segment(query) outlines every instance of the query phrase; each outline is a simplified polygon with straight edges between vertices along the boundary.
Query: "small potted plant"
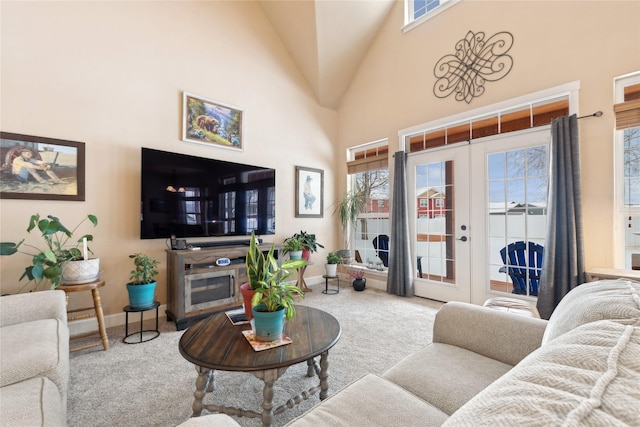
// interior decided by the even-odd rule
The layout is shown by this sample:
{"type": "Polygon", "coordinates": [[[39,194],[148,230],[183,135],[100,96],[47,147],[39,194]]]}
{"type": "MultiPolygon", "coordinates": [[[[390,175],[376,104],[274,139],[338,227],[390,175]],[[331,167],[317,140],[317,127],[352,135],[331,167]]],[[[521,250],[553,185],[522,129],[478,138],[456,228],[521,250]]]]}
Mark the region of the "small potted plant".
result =
{"type": "Polygon", "coordinates": [[[279,339],[282,335],[285,320],[289,320],[295,316],[295,308],[294,303],[296,295],[304,298],[304,293],[295,285],[284,282],[292,273],[284,268],[300,268],[306,264],[306,260],[290,260],[280,266],[270,252],[266,257],[266,262],[270,267],[265,280],[260,282],[251,301],[255,327],[256,338],[261,341],[273,341],[279,339]]]}
{"type": "Polygon", "coordinates": [[[312,253],[317,252],[318,248],[324,248],[324,246],[318,242],[315,234],[308,233],[302,230],[298,233],[294,234],[293,238],[294,237],[298,238],[302,243],[302,258],[308,261],[312,253]]]}
{"type": "Polygon", "coordinates": [[[342,254],[343,262],[348,263],[351,259],[351,253],[350,248],[352,227],[354,227],[359,214],[365,212],[367,207],[367,196],[363,191],[351,190],[344,194],[342,200],[339,201],[336,206],[334,212],[338,217],[343,229],[343,234],[345,247],[338,252],[342,254]]]}
{"type": "Polygon", "coordinates": [[[338,264],[342,263],[342,257],[336,252],[330,252],[327,256],[326,260],[325,269],[326,275],[330,277],[337,277],[337,268],[338,264]]]}
{"type": "Polygon", "coordinates": [[[99,219],[94,215],[88,215],[74,228],[70,231],[56,216],[50,215],[42,219],[39,214],[33,214],[30,219],[27,230],[28,234],[37,227],[44,241],[44,249],[25,242],[26,238],[17,243],[9,242],[0,242],[0,254],[5,256],[17,253],[25,254],[31,256],[31,265],[27,266],[19,280],[27,278],[29,283],[33,283],[33,291],[44,289],[54,289],[63,283],[87,283],[97,280],[99,273],[99,258],[89,258],[88,253],[94,253],[87,247],[87,242],[93,241],[93,236],[87,233],[74,241],[72,239],[74,234],[83,223],[88,220],[96,227],[99,219]],[[85,276],[69,276],[68,270],[85,272],[85,276]],[[79,266],[69,266],[77,263],[83,264],[79,266]]]}
{"type": "Polygon", "coordinates": [[[285,254],[289,253],[290,259],[294,260],[298,260],[302,259],[303,242],[300,236],[293,235],[293,236],[285,239],[282,248],[282,252],[285,254]]]}
{"type": "Polygon", "coordinates": [[[152,306],[154,302],[156,284],[155,276],[159,274],[157,269],[158,261],[140,253],[136,253],[128,256],[133,260],[134,268],[130,273],[130,281],[126,285],[129,295],[129,304],[131,308],[138,309],[152,306]]]}
{"type": "Polygon", "coordinates": [[[349,272],[350,276],[354,279],[352,283],[354,290],[358,291],[362,291],[364,290],[366,286],[366,282],[365,271],[360,269],[356,269],[358,270],[352,270],[349,272]]]}

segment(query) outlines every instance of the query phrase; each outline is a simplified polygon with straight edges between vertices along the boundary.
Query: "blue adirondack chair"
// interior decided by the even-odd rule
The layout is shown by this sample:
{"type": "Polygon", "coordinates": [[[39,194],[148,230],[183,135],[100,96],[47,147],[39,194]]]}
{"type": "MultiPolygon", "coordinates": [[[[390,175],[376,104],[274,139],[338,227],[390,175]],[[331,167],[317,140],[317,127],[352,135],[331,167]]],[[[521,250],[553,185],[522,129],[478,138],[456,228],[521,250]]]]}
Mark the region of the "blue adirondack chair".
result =
{"type": "Polygon", "coordinates": [[[518,241],[509,244],[506,248],[501,249],[500,253],[505,266],[500,269],[500,272],[508,272],[513,284],[513,289],[512,293],[519,294],[526,294],[527,286],[528,281],[529,295],[538,296],[538,289],[542,268],[542,264],[544,249],[542,245],[531,242],[518,241]]]}
{"type": "Polygon", "coordinates": [[[388,268],[389,252],[389,235],[379,235],[373,239],[373,245],[376,250],[377,255],[382,261],[384,266],[388,268]]]}

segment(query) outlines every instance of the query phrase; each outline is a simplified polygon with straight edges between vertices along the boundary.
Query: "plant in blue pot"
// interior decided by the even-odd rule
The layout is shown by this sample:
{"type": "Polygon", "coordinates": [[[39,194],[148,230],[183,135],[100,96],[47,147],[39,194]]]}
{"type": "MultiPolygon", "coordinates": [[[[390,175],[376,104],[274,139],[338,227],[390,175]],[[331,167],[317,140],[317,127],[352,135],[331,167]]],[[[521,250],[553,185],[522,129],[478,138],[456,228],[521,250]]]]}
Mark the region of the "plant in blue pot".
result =
{"type": "Polygon", "coordinates": [[[284,321],[292,319],[296,312],[294,304],[296,295],[304,299],[304,293],[295,285],[286,283],[285,280],[293,274],[286,269],[296,269],[302,267],[306,264],[306,260],[285,260],[281,266],[270,252],[266,257],[269,267],[265,280],[260,281],[251,302],[253,311],[256,339],[263,341],[273,341],[281,338],[284,327],[284,321]]]}
{"type": "Polygon", "coordinates": [[[144,308],[152,306],[154,302],[156,283],[155,277],[158,273],[157,266],[160,263],[146,255],[140,253],[136,253],[128,256],[134,261],[134,268],[130,273],[130,281],[126,286],[128,291],[130,307],[136,309],[144,308]]]}

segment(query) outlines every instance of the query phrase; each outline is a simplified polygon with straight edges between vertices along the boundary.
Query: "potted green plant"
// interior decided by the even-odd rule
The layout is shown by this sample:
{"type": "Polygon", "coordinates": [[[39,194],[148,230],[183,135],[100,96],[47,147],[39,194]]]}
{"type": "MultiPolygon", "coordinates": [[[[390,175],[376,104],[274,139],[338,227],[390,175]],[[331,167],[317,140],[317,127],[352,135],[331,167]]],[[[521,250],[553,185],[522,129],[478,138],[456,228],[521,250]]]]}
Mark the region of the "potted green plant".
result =
{"type": "Polygon", "coordinates": [[[260,282],[251,301],[254,319],[256,338],[261,341],[271,341],[279,339],[282,335],[285,320],[289,320],[295,316],[295,308],[294,304],[296,295],[304,298],[304,293],[295,285],[284,282],[292,273],[287,268],[293,269],[302,267],[306,264],[306,260],[288,260],[280,265],[270,252],[266,257],[266,261],[269,266],[266,279],[260,282]]]}
{"type": "Polygon", "coordinates": [[[249,248],[245,260],[248,281],[239,287],[243,296],[245,313],[247,320],[251,320],[253,317],[251,301],[256,289],[260,286],[260,283],[267,280],[270,265],[268,263],[268,255],[273,256],[274,248],[273,244],[266,255],[259,247],[255,233],[252,232],[249,248]]]}
{"type": "Polygon", "coordinates": [[[366,211],[367,203],[367,196],[363,191],[352,190],[344,193],[342,200],[338,202],[334,212],[338,217],[342,227],[345,246],[340,252],[342,253],[343,262],[350,262],[351,256],[350,246],[351,242],[351,232],[356,223],[359,214],[366,211]]]}
{"type": "Polygon", "coordinates": [[[295,269],[303,267],[306,263],[299,260],[283,260],[280,266],[274,256],[275,246],[271,245],[270,249],[266,252],[260,249],[256,236],[252,232],[248,251],[245,258],[245,262],[248,281],[240,286],[241,292],[243,296],[245,312],[248,320],[253,318],[252,304],[251,302],[256,290],[261,287],[280,269],[295,269]]]}
{"type": "Polygon", "coordinates": [[[128,256],[133,260],[134,268],[130,273],[130,281],[126,285],[128,291],[130,307],[136,309],[149,307],[153,305],[155,295],[156,283],[155,276],[159,274],[157,269],[158,261],[144,254],[136,253],[128,256]]]}
{"type": "Polygon", "coordinates": [[[317,252],[318,248],[324,248],[324,246],[318,242],[317,243],[316,235],[302,230],[298,233],[294,234],[293,238],[294,237],[298,238],[302,243],[302,259],[309,260],[311,253],[317,252]]]}
{"type": "Polygon", "coordinates": [[[352,283],[354,290],[358,291],[362,291],[364,290],[366,286],[366,282],[365,271],[361,269],[356,269],[358,270],[353,270],[349,272],[350,276],[354,279],[352,283]]]}
{"type": "Polygon", "coordinates": [[[302,259],[303,243],[302,238],[298,235],[294,235],[290,237],[285,239],[282,246],[282,252],[285,254],[289,253],[290,259],[294,260],[298,260],[302,259]]]}
{"type": "Polygon", "coordinates": [[[85,234],[76,240],[72,240],[74,234],[83,223],[88,220],[96,227],[99,219],[94,215],[88,215],[74,228],[70,231],[56,216],[50,215],[42,219],[39,214],[33,214],[30,219],[27,230],[28,234],[37,227],[44,242],[43,248],[25,242],[26,238],[17,243],[5,242],[0,242],[0,255],[6,256],[21,253],[31,256],[31,265],[27,266],[19,280],[27,278],[29,283],[34,283],[31,290],[54,289],[63,283],[86,283],[96,280],[99,275],[99,258],[90,259],[88,253],[94,253],[87,247],[87,242],[93,241],[93,235],[85,234]],[[70,269],[84,271],[87,276],[66,280],[66,273],[71,263],[75,263],[82,261],[83,266],[70,269]]]}
{"type": "Polygon", "coordinates": [[[337,268],[338,264],[342,263],[342,257],[336,252],[329,252],[326,258],[325,270],[326,276],[332,277],[336,277],[337,273],[337,268]]]}

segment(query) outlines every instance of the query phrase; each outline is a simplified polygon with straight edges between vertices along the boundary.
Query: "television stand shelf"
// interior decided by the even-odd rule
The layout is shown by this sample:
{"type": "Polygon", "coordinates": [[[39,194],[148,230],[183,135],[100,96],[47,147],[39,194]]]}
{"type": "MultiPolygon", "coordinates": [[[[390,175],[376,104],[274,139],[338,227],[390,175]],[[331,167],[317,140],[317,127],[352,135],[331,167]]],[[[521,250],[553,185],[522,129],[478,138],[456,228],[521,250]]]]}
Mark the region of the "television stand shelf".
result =
{"type": "MultiPolygon", "coordinates": [[[[203,247],[198,251],[186,250],[166,250],[167,256],[167,319],[175,322],[178,330],[183,330],[195,322],[215,312],[242,304],[242,297],[239,286],[247,281],[245,257],[249,247],[245,244],[230,244],[226,246],[217,246],[203,247]],[[229,265],[217,266],[216,261],[221,258],[227,258],[231,261],[229,265]]],[[[268,251],[272,245],[263,243],[258,246],[264,252],[268,251]]],[[[278,258],[278,249],[274,255],[278,258]]]]}

